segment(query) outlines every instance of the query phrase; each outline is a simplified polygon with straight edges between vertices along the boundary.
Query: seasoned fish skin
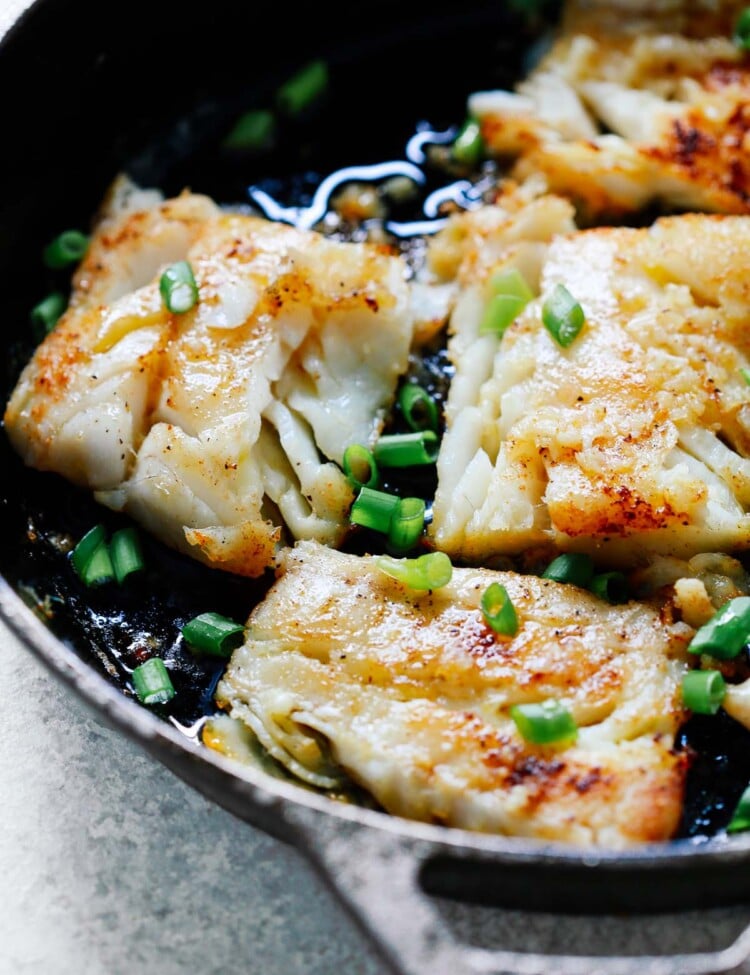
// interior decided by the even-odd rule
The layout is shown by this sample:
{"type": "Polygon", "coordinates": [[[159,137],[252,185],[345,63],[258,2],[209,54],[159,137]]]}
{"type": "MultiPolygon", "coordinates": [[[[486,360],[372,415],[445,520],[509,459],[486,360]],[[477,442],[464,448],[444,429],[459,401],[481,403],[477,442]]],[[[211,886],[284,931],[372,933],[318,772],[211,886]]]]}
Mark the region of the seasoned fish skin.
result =
{"type": "Polygon", "coordinates": [[[644,605],[609,606],[586,592],[539,578],[479,569],[455,569],[451,583],[437,592],[415,593],[376,568],[374,558],[345,555],[309,542],[285,553],[282,576],[249,618],[246,644],[235,652],[216,695],[233,716],[247,723],[281,762],[311,782],[325,765],[323,739],[335,760],[391,813],[460,827],[588,845],[622,846],[671,837],[679,820],[687,757],[673,751],[673,735],[684,717],[679,690],[691,630],[644,605]],[[511,705],[553,698],[564,700],[580,726],[577,743],[564,748],[534,746],[522,740],[507,713],[511,705]],[[494,634],[483,621],[479,607],[482,592],[494,580],[506,585],[522,624],[513,639],[494,634]]]}
{"type": "Polygon", "coordinates": [[[318,234],[222,211],[208,198],[185,194],[172,201],[158,201],[120,184],[113,194],[120,213],[106,212],[76,277],[70,308],[24,370],[5,412],[5,427],[14,446],[29,465],[57,472],[95,491],[98,501],[132,515],[167,543],[211,565],[246,575],[260,575],[272,562],[282,538],[314,538],[334,545],[344,535],[352,491],[339,465],[348,443],[370,443],[377,435],[400,374],[405,371],[416,321],[403,261],[380,247],[330,242],[318,234]],[[163,267],[182,258],[191,262],[199,290],[198,305],[180,316],[167,312],[158,289],[163,267]]]}
{"type": "Polygon", "coordinates": [[[463,292],[475,295],[471,302],[459,299],[450,324],[455,334],[449,347],[457,372],[447,406],[449,427],[441,445],[432,535],[437,547],[472,563],[537,547],[589,552],[595,559],[633,566],[657,553],[688,558],[698,553],[750,548],[750,426],[750,391],[742,372],[750,363],[747,327],[749,286],[735,270],[750,246],[750,219],[687,214],[658,221],[651,229],[602,228],[556,238],[548,248],[541,274],[540,297],[530,304],[491,351],[479,328],[483,306],[472,285],[463,292]],[[582,304],[587,323],[570,348],[562,349],[542,324],[541,305],[559,282],[582,304]]]}
{"type": "Polygon", "coordinates": [[[119,218],[114,215],[105,216],[76,275],[69,310],[38,349],[22,375],[9,401],[4,420],[7,434],[28,465],[60,472],[73,481],[96,489],[113,487],[124,479],[147,426],[147,418],[157,393],[161,359],[172,325],[155,286],[147,286],[164,263],[184,258],[207,221],[218,216],[218,209],[206,197],[186,196],[132,212],[127,205],[119,218]]]}

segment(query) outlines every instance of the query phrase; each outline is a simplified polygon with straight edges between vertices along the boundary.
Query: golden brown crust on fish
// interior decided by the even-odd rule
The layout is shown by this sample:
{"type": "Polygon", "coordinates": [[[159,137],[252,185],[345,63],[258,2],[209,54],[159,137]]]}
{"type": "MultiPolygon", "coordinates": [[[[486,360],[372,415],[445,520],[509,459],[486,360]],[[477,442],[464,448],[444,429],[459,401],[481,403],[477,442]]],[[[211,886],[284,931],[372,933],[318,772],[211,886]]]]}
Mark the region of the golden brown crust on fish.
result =
{"type": "Polygon", "coordinates": [[[750,57],[731,39],[735,21],[741,8],[736,5],[568,3],[556,44],[535,70],[511,92],[483,92],[471,97],[470,110],[480,118],[485,143],[501,158],[515,160],[514,178],[543,177],[550,191],[573,198],[585,220],[615,219],[656,202],[674,209],[693,209],[732,213],[750,213],[750,167],[747,161],[747,122],[750,111],[750,57]]]}
{"type": "Polygon", "coordinates": [[[325,741],[335,760],[392,813],[456,826],[579,843],[620,846],[670,837],[678,825],[687,760],[673,751],[674,733],[683,719],[679,688],[690,629],[662,618],[645,605],[609,606],[582,590],[534,577],[457,568],[449,585],[434,592],[416,593],[380,571],[372,558],[346,555],[303,542],[285,556],[281,578],[249,618],[247,643],[233,657],[217,695],[234,716],[248,723],[275,757],[297,774],[314,782],[322,757],[320,742],[325,741]],[[569,747],[533,746],[521,738],[509,716],[510,705],[553,698],[564,701],[580,725],[578,741],[569,747]],[[512,638],[494,633],[483,620],[479,601],[488,584],[497,580],[505,586],[519,615],[520,631],[512,638]]]}
{"type": "MultiPolygon", "coordinates": [[[[742,372],[750,367],[750,342],[745,322],[750,312],[750,289],[736,269],[750,243],[750,218],[687,215],[660,220],[650,229],[602,228],[559,237],[547,247],[541,272],[539,298],[530,303],[500,338],[479,331],[489,292],[483,279],[466,285],[453,313],[450,352],[457,369],[447,407],[448,425],[438,460],[439,480],[431,532],[437,546],[459,558],[477,562],[539,546],[589,552],[595,559],[633,566],[658,553],[689,558],[696,553],[750,548],[750,390],[742,372]],[[570,346],[563,349],[543,324],[543,305],[559,283],[583,306],[585,325],[570,346]]],[[[502,266],[510,255],[499,253],[502,266]]]]}
{"type": "Polygon", "coordinates": [[[121,180],[114,188],[88,252],[76,274],[70,308],[24,370],[5,412],[5,426],[13,444],[29,465],[59,473],[94,490],[99,501],[130,514],[167,543],[215,567],[256,576],[272,565],[280,540],[313,537],[335,545],[344,535],[353,492],[339,465],[349,443],[370,443],[377,435],[401,374],[405,371],[417,317],[403,261],[378,247],[330,242],[318,234],[243,215],[223,213],[207,198],[188,194],[163,202],[121,180]],[[189,260],[198,286],[198,303],[176,315],[166,308],[158,285],[165,266],[180,260],[189,260]]]}

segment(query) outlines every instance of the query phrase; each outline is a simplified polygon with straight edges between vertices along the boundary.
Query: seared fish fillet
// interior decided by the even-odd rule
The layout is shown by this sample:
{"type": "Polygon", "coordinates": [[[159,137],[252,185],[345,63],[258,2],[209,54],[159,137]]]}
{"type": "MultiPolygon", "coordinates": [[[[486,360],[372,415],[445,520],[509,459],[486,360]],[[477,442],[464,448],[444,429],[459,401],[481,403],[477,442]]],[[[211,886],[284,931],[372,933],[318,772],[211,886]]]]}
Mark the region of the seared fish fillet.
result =
{"type": "Polygon", "coordinates": [[[131,514],[166,542],[214,566],[255,576],[271,563],[282,533],[336,544],[343,532],[352,493],[338,464],[350,442],[369,443],[376,436],[400,375],[405,370],[415,325],[404,262],[371,245],[328,242],[320,235],[221,210],[207,198],[186,194],[164,203],[119,185],[116,202],[120,211],[105,217],[76,276],[70,309],[37,351],[21,377],[5,413],[6,432],[27,463],[93,488],[100,502],[131,514]],[[159,278],[166,264],[189,259],[199,287],[198,305],[184,315],[169,314],[159,295],[159,278]]]}
{"type": "Polygon", "coordinates": [[[750,118],[750,59],[731,41],[732,25],[743,4],[621,3],[569,2],[562,32],[547,57],[513,92],[478,92],[469,99],[469,111],[480,119],[485,140],[493,153],[516,160],[512,175],[518,179],[542,174],[550,191],[573,197],[586,219],[625,214],[657,201],[672,208],[738,213],[750,212],[750,166],[747,135],[750,118]]]}
{"type": "MultiPolygon", "coordinates": [[[[750,389],[743,373],[750,365],[750,293],[743,273],[737,273],[750,249],[750,217],[687,215],[659,220],[651,229],[603,228],[556,238],[548,247],[539,283],[540,297],[531,302],[500,339],[478,331],[488,294],[483,279],[465,286],[450,321],[454,336],[449,347],[456,371],[447,406],[448,430],[441,445],[432,533],[436,546],[461,559],[478,562],[537,546],[580,551],[632,567],[655,553],[689,558],[697,553],[750,548],[750,389]],[[542,324],[542,303],[561,282],[585,310],[586,325],[568,349],[561,348],[542,324]]],[[[445,243],[435,241],[442,261],[445,243]]]]}
{"type": "Polygon", "coordinates": [[[216,695],[233,717],[247,723],[276,758],[297,775],[316,784],[327,783],[332,759],[391,813],[453,826],[590,845],[618,847],[671,837],[679,819],[687,758],[673,751],[673,736],[683,718],[679,689],[691,630],[685,624],[667,622],[645,604],[612,607],[581,590],[535,577],[457,568],[449,585],[432,593],[413,592],[377,569],[374,558],[349,556],[307,541],[284,553],[283,575],[249,618],[247,643],[235,652],[216,695]],[[571,710],[579,726],[578,742],[567,747],[534,746],[521,739],[508,712],[512,704],[543,701],[558,698],[571,710]],[[479,607],[483,590],[496,580],[506,587],[518,612],[521,627],[513,639],[495,634],[484,622],[479,607]]]}

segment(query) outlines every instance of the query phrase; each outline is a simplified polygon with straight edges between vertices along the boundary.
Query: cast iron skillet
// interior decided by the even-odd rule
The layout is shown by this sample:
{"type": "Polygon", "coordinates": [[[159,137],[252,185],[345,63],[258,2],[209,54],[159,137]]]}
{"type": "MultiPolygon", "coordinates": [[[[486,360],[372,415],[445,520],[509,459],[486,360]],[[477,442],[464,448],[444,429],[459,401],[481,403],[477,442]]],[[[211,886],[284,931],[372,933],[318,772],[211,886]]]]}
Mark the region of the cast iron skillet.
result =
{"type": "MultiPolygon", "coordinates": [[[[90,0],[9,0],[0,11],[0,79],[3,151],[0,155],[0,300],[6,336],[6,387],[31,349],[27,309],[49,288],[36,257],[48,238],[63,227],[80,225],[94,210],[113,174],[125,166],[139,179],[173,192],[185,185],[239,203],[252,160],[239,168],[218,157],[215,148],[228,114],[264,101],[289,72],[315,55],[326,57],[333,67],[335,111],[290,133],[276,162],[280,175],[400,157],[406,139],[425,112],[437,127],[460,119],[468,90],[511,81],[527,42],[521,23],[496,2],[453,5],[383,0],[375,7],[355,5],[344,15],[316,5],[290,10],[218,0],[204,5],[133,0],[116,8],[90,0]]],[[[605,973],[699,973],[731,971],[750,954],[750,930],[725,951],[666,958],[543,957],[460,947],[439,920],[430,893],[524,909],[593,913],[676,910],[742,902],[750,895],[750,837],[678,840],[625,853],[596,853],[409,822],[368,809],[335,802],[252,769],[238,769],[124,695],[116,661],[138,651],[133,635],[141,625],[168,643],[167,628],[204,609],[250,608],[255,584],[216,576],[148,541],[153,578],[114,610],[107,597],[83,593],[61,580],[55,533],[81,531],[104,516],[87,497],[54,477],[24,470],[1,436],[0,457],[5,473],[1,501],[0,614],[37,657],[114,727],[129,735],[174,772],[233,813],[298,846],[313,861],[379,946],[395,970],[409,975],[506,972],[605,973]],[[28,608],[30,584],[53,594],[51,623],[28,608]]],[[[205,709],[214,673],[183,661],[184,721],[205,709]]],[[[744,764],[735,791],[750,778],[744,764]]],[[[736,753],[750,754],[742,739],[736,753]]]]}

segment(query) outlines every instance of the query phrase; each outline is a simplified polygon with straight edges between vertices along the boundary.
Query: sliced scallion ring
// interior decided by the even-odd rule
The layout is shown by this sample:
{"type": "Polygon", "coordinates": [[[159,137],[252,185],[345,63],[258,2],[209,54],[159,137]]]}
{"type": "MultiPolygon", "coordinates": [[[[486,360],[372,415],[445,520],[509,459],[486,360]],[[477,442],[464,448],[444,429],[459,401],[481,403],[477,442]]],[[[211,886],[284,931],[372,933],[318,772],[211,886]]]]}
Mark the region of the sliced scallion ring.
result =
{"type": "Polygon", "coordinates": [[[707,654],[718,659],[731,659],[737,656],[750,640],[750,597],[744,596],[730,600],[705,624],[696,633],[687,648],[691,654],[707,654]]]}
{"type": "Polygon", "coordinates": [[[422,537],[424,526],[426,505],[423,499],[414,497],[401,498],[392,515],[388,533],[388,541],[391,548],[397,552],[406,552],[415,546],[422,537]]]}
{"type": "Polygon", "coordinates": [[[540,745],[573,741],[577,735],[577,725],[571,713],[559,702],[553,699],[549,699],[541,703],[522,704],[511,707],[510,714],[519,732],[526,741],[540,745]]]}
{"type": "Polygon", "coordinates": [[[582,307],[563,284],[559,283],[544,303],[542,310],[542,319],[545,326],[554,339],[561,347],[566,348],[570,346],[581,331],[585,322],[585,317],[582,307]]]}
{"type": "Polygon", "coordinates": [[[727,827],[727,833],[732,833],[741,832],[750,829],[750,785],[745,790],[740,798],[732,816],[731,820],[727,827]]]}
{"type": "Polygon", "coordinates": [[[350,483],[355,489],[364,487],[375,488],[379,480],[378,468],[374,457],[371,451],[361,444],[350,444],[344,452],[342,464],[344,472],[350,483]]]}
{"type": "Polygon", "coordinates": [[[742,367],[740,370],[740,372],[746,384],[750,386],[750,369],[742,367]]]}
{"type": "Polygon", "coordinates": [[[568,553],[559,556],[553,560],[542,574],[542,578],[549,579],[562,583],[572,584],[587,589],[592,580],[594,572],[593,562],[590,556],[582,553],[568,553]]]}
{"type": "Polygon", "coordinates": [[[481,127],[477,119],[469,117],[463,124],[452,146],[452,155],[457,162],[469,166],[474,166],[479,162],[484,153],[484,142],[481,132],[481,127]]]}
{"type": "Polygon", "coordinates": [[[494,273],[489,282],[490,297],[480,324],[480,334],[495,334],[500,337],[534,297],[525,279],[515,267],[494,273]]]}
{"type": "Polygon", "coordinates": [[[433,464],[437,458],[438,450],[438,439],[436,434],[429,430],[383,436],[376,443],[373,452],[376,463],[383,467],[404,467],[433,464]]]}
{"type": "Polygon", "coordinates": [[[452,565],[449,557],[444,552],[432,552],[413,559],[396,559],[386,556],[379,557],[376,561],[377,568],[401,582],[411,589],[420,590],[433,590],[438,589],[448,584],[452,577],[452,565]]]}
{"type": "Polygon", "coordinates": [[[360,491],[352,507],[350,515],[350,523],[374,530],[387,535],[389,531],[392,517],[398,506],[400,499],[395,495],[369,488],[363,487],[360,491]]]}
{"type": "Polygon", "coordinates": [[[520,314],[526,306],[527,302],[517,296],[506,294],[497,294],[491,298],[486,307],[481,321],[479,330],[480,334],[494,334],[500,337],[520,314]]]}
{"type": "Polygon", "coordinates": [[[407,383],[402,386],[399,395],[399,404],[406,423],[415,431],[430,430],[437,433],[439,420],[438,409],[436,402],[430,394],[419,385],[412,383],[407,383]]]}
{"type": "Polygon", "coordinates": [[[734,42],[737,46],[746,51],[750,50],[750,7],[745,7],[740,13],[736,20],[733,35],[734,42]]]}
{"type": "Polygon", "coordinates": [[[55,270],[59,270],[79,261],[83,258],[87,251],[91,239],[79,230],[71,229],[63,232],[48,244],[43,251],[43,260],[46,266],[55,270]]]}
{"type": "Polygon", "coordinates": [[[589,587],[593,593],[610,604],[619,604],[627,601],[629,593],[626,580],[623,573],[616,571],[612,571],[595,575],[591,579],[589,587]]]}
{"type": "Polygon", "coordinates": [[[165,704],[175,696],[175,690],[164,662],[159,657],[153,657],[134,669],[132,676],[133,685],[138,698],[144,705],[165,704]]]}
{"type": "Polygon", "coordinates": [[[288,115],[296,115],[302,112],[323,95],[329,84],[329,72],[327,63],[322,60],[315,60],[306,65],[279,88],[276,97],[276,104],[280,111],[288,115]]]}
{"type": "Polygon", "coordinates": [[[105,542],[106,534],[105,528],[101,523],[92,528],[82,537],[73,550],[71,554],[71,560],[76,573],[82,578],[85,569],[95,552],[101,544],[105,542]]]}
{"type": "Polygon", "coordinates": [[[40,337],[52,330],[67,307],[67,300],[61,292],[53,292],[33,307],[30,314],[31,320],[40,337]]]}
{"type": "Polygon", "coordinates": [[[186,261],[179,261],[167,268],[160,278],[160,292],[166,308],[171,312],[177,314],[182,314],[192,309],[198,300],[199,294],[197,285],[191,265],[186,261]]]}
{"type": "Polygon", "coordinates": [[[184,639],[192,648],[202,653],[228,659],[234,649],[241,645],[244,639],[244,627],[234,621],[215,612],[207,612],[196,617],[183,626],[181,631],[184,639]]]}
{"type": "Polygon", "coordinates": [[[509,295],[523,300],[526,305],[533,300],[534,295],[525,278],[516,268],[511,267],[494,273],[491,277],[489,283],[492,294],[497,295],[509,295]]]}
{"type": "Polygon", "coordinates": [[[139,537],[134,527],[127,527],[114,533],[110,543],[110,555],[115,576],[118,584],[122,584],[132,575],[143,571],[145,567],[139,537]]]}
{"type": "Polygon", "coordinates": [[[108,545],[103,540],[96,548],[80,574],[85,585],[89,587],[98,587],[113,581],[115,576],[108,545]]]}
{"type": "Polygon", "coordinates": [[[681,687],[683,701],[686,707],[696,713],[703,714],[716,714],[721,706],[726,693],[726,684],[722,674],[717,670],[691,670],[684,675],[681,687]]]}
{"type": "Polygon", "coordinates": [[[497,633],[508,636],[514,636],[518,630],[518,620],[516,611],[506,589],[502,584],[495,582],[490,585],[482,595],[481,606],[483,617],[488,626],[497,633]]]}
{"type": "Polygon", "coordinates": [[[225,149],[242,151],[259,150],[267,148],[272,144],[274,135],[275,121],[273,113],[266,110],[251,110],[241,115],[225,138],[222,144],[225,149]]]}

